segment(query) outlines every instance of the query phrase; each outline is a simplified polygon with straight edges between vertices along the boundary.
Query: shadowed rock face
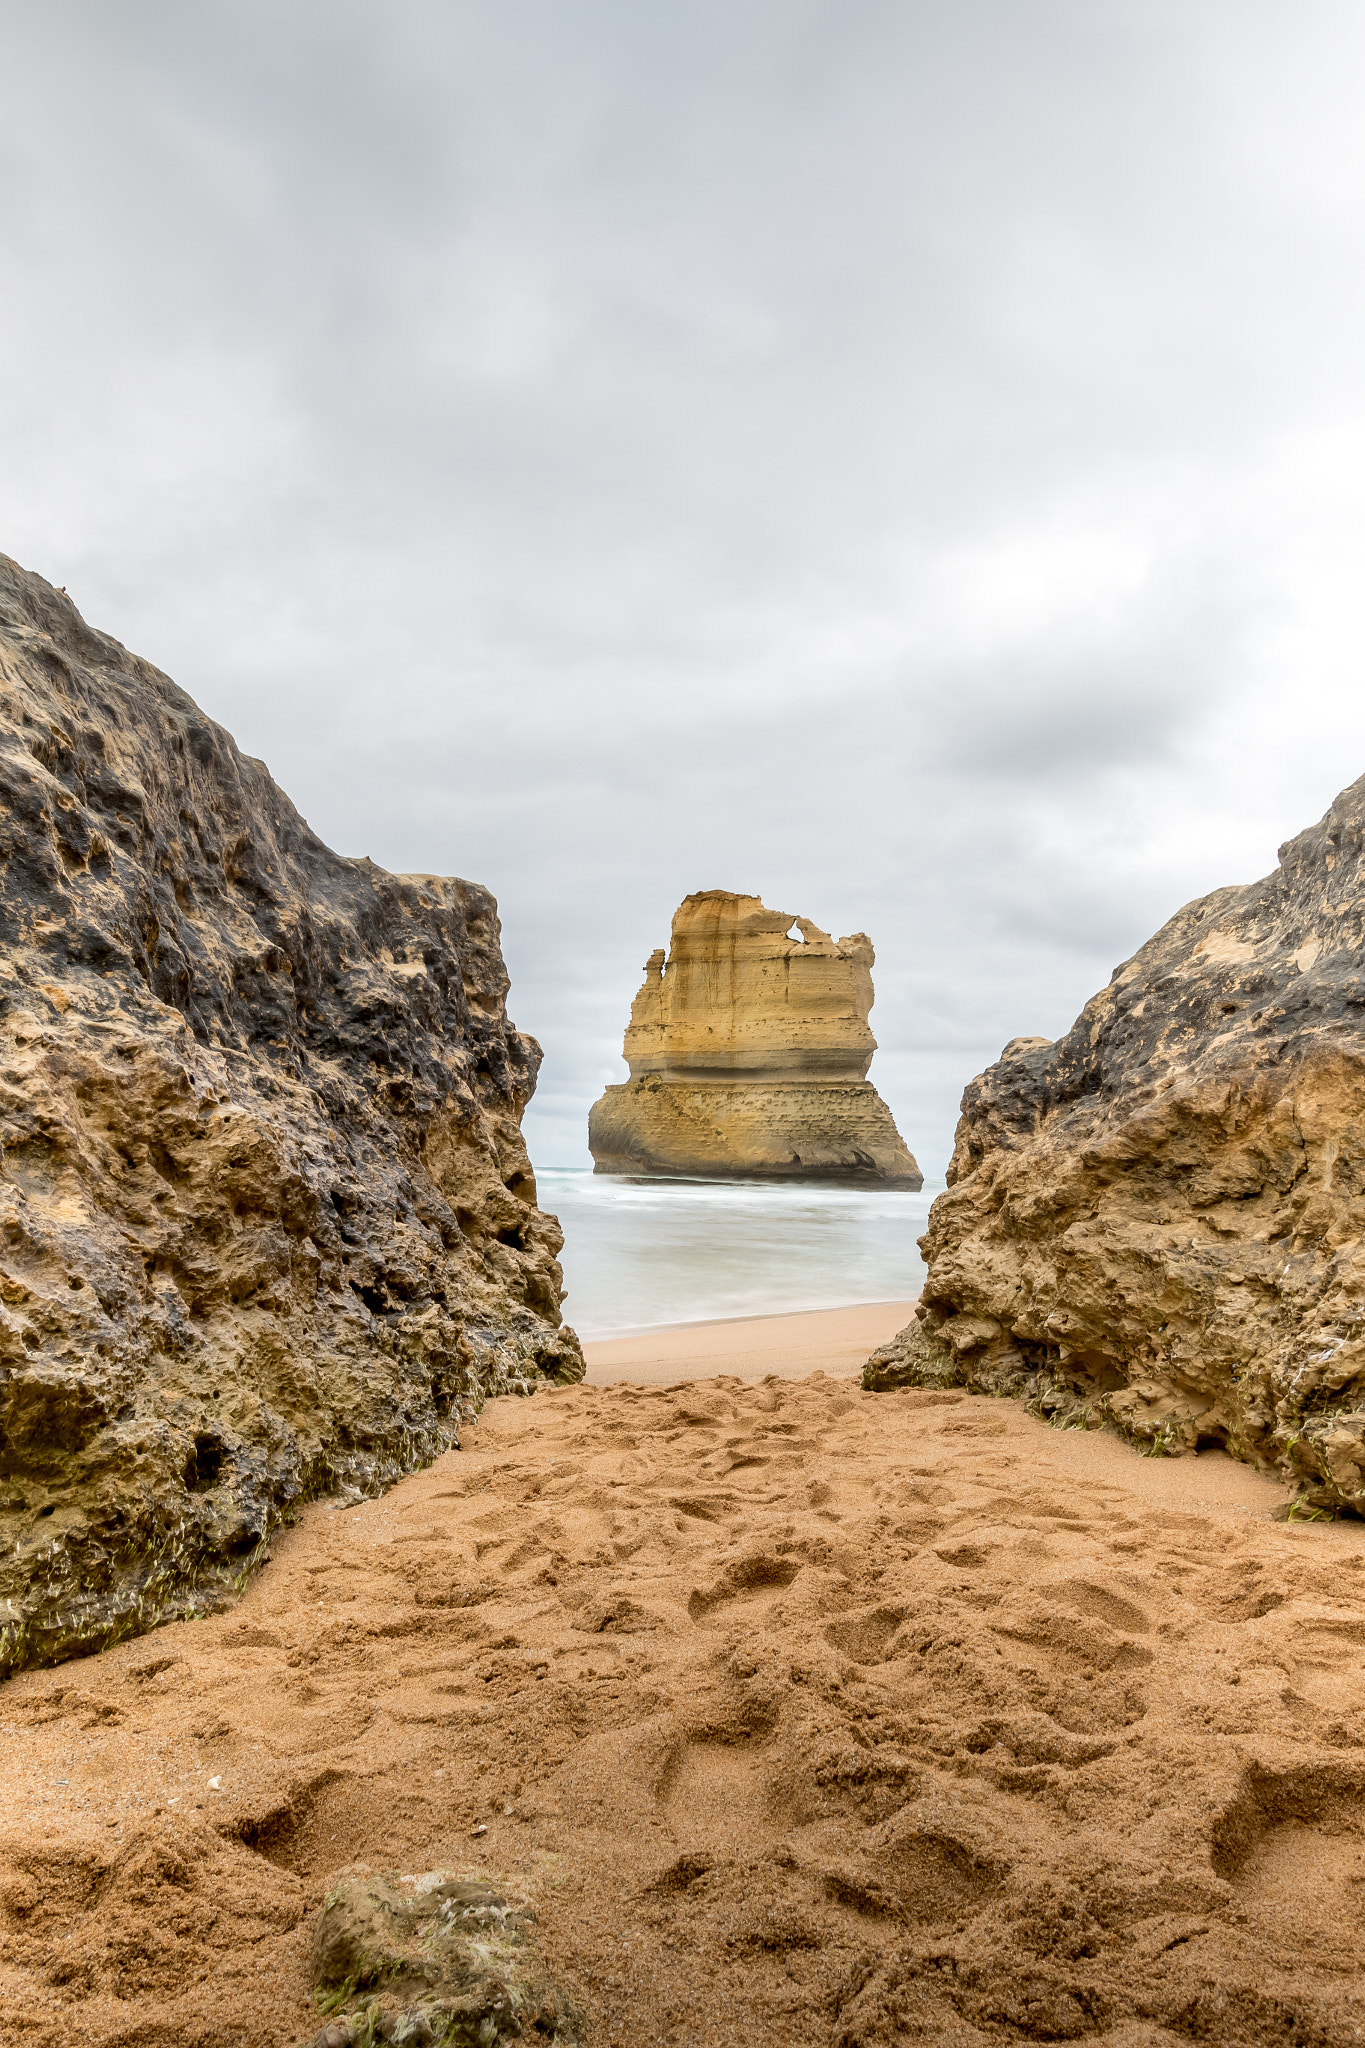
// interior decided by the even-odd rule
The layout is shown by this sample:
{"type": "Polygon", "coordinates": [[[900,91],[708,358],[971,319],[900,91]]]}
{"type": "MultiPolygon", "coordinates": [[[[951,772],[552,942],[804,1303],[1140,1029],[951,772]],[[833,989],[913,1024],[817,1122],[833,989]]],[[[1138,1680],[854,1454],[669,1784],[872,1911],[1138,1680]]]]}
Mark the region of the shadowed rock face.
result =
{"type": "Polygon", "coordinates": [[[559,1226],[540,1211],[518,1122],[535,1085],[540,1047],[508,1025],[496,903],[484,889],[458,880],[393,875],[325,848],[270,777],[164,675],[86,625],[65,596],[0,556],[0,1669],[70,1654],[199,1603],[251,1565],[279,1513],[305,1495],[338,1486],[367,1491],[453,1442],[458,1415],[492,1391],[582,1376],[578,1340],[560,1322],[559,1226]]]}
{"type": "Polygon", "coordinates": [[[954,1383],[1021,1393],[1059,1421],[1112,1422],[1136,1440],[1174,1451],[1210,1441],[1297,1477],[1308,1505],[1365,1507],[1365,778],[1340,795],[1322,822],[1281,848],[1279,870],[1261,882],[1222,890],[1183,909],[1096,996],[1062,1040],[1018,1039],[965,1091],[947,1192],[934,1203],[924,1240],[928,1272],[919,1319],[868,1364],[866,1385],[954,1383]]]}
{"type": "Polygon", "coordinates": [[[709,890],[688,897],[674,917],[669,955],[657,950],[648,961],[623,1044],[631,1081],[607,1089],[590,1113],[589,1140],[597,1172],[869,1181],[919,1188],[923,1179],[887,1108],[865,1076],[877,1044],[866,1021],[873,1001],[871,941],[862,933],[835,941],[808,920],[769,910],[755,897],[709,890]]]}

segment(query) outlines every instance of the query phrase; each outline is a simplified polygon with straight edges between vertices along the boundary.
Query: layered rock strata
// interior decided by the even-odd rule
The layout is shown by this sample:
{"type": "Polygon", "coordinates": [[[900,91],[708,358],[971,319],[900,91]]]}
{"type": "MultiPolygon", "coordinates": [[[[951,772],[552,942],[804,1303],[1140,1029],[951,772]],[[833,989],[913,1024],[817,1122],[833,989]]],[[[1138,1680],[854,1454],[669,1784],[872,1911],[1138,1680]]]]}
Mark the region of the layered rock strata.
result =
{"type": "Polygon", "coordinates": [[[946,1192],[934,1203],[922,1245],[929,1270],[917,1319],[867,1365],[867,1386],[954,1384],[1021,1395],[1051,1419],[1088,1426],[1110,1423],[1144,1446],[1175,1451],[1212,1443],[1298,1480],[1302,1511],[1365,1510],[1365,777],[1342,793],[1321,822],[1281,848],[1277,872],[1251,886],[1225,888],[1184,908],[1110,979],[1063,1039],[1019,1038],[966,1090],[946,1192]]]}
{"type": "Polygon", "coordinates": [[[590,1112],[589,1141],[598,1173],[869,1181],[918,1188],[923,1180],[884,1103],[866,1077],[876,1042],[867,1023],[873,999],[873,947],[864,933],[835,941],[808,920],[767,909],[758,898],[716,890],[689,895],[673,918],[670,951],[651,954],[623,1042],[630,1082],[608,1088],[590,1112]]]}
{"type": "Polygon", "coordinates": [[[492,1391],[582,1376],[581,1350],[560,1317],[559,1226],[541,1211],[518,1122],[534,1087],[541,1049],[507,1022],[496,903],[484,888],[458,880],[392,874],[324,847],[270,777],[162,673],[86,625],[64,594],[0,556],[0,1671],[98,1645],[204,1601],[247,1570],[290,1503],[325,1489],[370,1490],[454,1441],[458,1417],[492,1391]]]}

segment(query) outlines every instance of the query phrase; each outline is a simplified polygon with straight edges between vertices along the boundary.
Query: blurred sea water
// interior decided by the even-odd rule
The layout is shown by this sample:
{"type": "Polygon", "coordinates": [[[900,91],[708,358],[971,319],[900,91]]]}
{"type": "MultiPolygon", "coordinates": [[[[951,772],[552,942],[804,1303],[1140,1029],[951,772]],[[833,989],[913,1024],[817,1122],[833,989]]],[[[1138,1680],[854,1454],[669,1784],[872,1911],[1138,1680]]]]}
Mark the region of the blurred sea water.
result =
{"type": "Polygon", "coordinates": [[[538,1169],[539,1206],[558,1215],[564,1231],[565,1319],[588,1341],[668,1324],[819,1309],[919,1295],[924,1269],[915,1243],[943,1181],[928,1181],[920,1192],[764,1182],[678,1181],[595,1175],[590,1169],[538,1169]]]}

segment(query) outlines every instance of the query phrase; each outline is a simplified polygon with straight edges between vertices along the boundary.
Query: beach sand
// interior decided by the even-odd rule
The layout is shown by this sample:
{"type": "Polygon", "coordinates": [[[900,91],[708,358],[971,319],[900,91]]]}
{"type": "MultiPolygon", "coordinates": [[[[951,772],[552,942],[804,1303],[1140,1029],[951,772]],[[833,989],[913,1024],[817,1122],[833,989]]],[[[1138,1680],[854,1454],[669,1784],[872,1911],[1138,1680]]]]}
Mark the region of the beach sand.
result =
{"type": "MultiPolygon", "coordinates": [[[[0,2039],[113,2048],[277,2048],[315,2035],[309,1953],[322,1899],[344,1870],[470,1871],[507,1879],[535,1897],[545,1958],[586,2011],[593,2048],[882,2048],[1077,2039],[1111,2048],[1365,2041],[1365,1525],[1275,1522],[1281,1487],[1220,1455],[1149,1461],[1111,1438],[1050,1430],[1009,1403],[951,1393],[864,1394],[849,1371],[755,1379],[715,1374],[716,1346],[752,1361],[772,1333],[729,1323],[592,1347],[594,1373],[613,1372],[627,1343],[672,1383],[591,1385],[492,1403],[464,1445],[369,1504],[309,1507],[235,1608],[0,1687],[0,2039]]],[[[865,1325],[783,1317],[830,1358],[865,1325]]]]}
{"type": "Polygon", "coordinates": [[[916,1303],[905,1300],[783,1315],[687,1323],[584,1344],[588,1383],[603,1386],[626,1381],[647,1386],[725,1374],[751,1381],[773,1374],[784,1379],[799,1379],[816,1370],[856,1377],[870,1353],[897,1333],[910,1318],[916,1303]]]}

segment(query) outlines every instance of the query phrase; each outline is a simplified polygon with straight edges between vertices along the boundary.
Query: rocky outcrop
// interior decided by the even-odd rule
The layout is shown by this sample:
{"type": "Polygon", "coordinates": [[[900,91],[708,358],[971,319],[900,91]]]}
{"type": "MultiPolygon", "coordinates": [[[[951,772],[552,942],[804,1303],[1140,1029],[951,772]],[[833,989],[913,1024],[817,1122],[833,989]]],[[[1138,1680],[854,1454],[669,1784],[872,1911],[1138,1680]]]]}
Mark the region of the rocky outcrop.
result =
{"type": "Polygon", "coordinates": [[[585,2048],[586,2028],[582,2011],[546,1971],[535,1942],[536,1912],[515,1888],[493,1886],[481,1875],[436,1871],[416,1876],[358,1874],[346,1876],[328,1891],[320,1915],[313,1948],[314,1994],[322,2011],[332,2015],[314,2037],[309,2048],[376,2048],[379,2043],[408,2044],[408,2048],[504,2048],[504,2044],[532,2041],[549,2048],[585,2048]]]}
{"type": "Polygon", "coordinates": [[[1113,1425],[1146,1447],[1176,1451],[1211,1442],[1298,1480],[1303,1511],[1365,1508],[1365,778],[1344,792],[1319,824],[1281,848],[1278,871],[1252,886],[1226,888],[1185,908],[1111,978],[1063,1039],[1019,1038],[965,1092],[947,1190],[934,1204],[922,1245],[929,1268],[917,1321],[868,1363],[867,1386],[950,1384],[1020,1394],[1055,1421],[1113,1425]]]}
{"type": "Polygon", "coordinates": [[[64,594],[0,556],[0,1670],[98,1645],[211,1598],[258,1559],[273,1523],[302,1497],[338,1487],[368,1491],[453,1442],[458,1418],[491,1391],[582,1376],[581,1350],[560,1317],[560,1229],[540,1211],[518,1121],[535,1085],[540,1047],[508,1025],[496,905],[485,889],[457,880],[393,875],[325,848],[271,778],[162,673],[87,626],[64,594]]]}
{"type": "Polygon", "coordinates": [[[605,1091],[590,1113],[589,1140],[597,1172],[858,1181],[919,1188],[923,1179],[886,1106],[865,1077],[876,1043],[866,1021],[873,1001],[873,947],[864,933],[835,941],[808,920],[769,910],[755,897],[714,890],[688,896],[673,919],[670,952],[651,955],[625,1036],[624,1053],[632,1078],[605,1091]]]}

